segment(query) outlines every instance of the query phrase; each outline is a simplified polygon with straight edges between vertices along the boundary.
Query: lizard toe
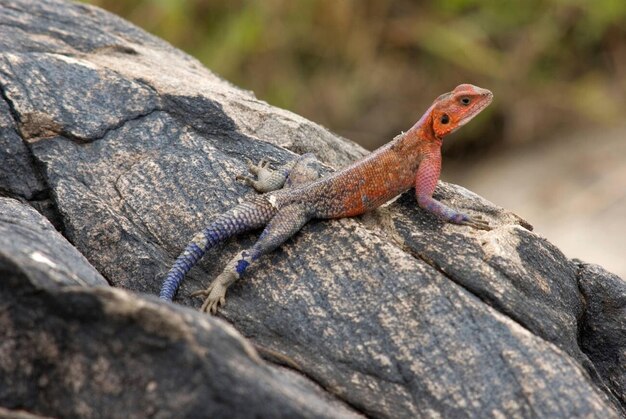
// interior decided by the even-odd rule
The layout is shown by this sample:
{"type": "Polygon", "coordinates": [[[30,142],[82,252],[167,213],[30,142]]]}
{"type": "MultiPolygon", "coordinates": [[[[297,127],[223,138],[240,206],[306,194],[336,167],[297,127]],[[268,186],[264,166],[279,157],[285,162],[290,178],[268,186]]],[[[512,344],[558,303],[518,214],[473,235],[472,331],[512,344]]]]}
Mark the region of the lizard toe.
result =
{"type": "Polygon", "coordinates": [[[206,290],[200,290],[193,292],[189,295],[192,297],[198,297],[202,296],[203,297],[208,295],[208,294],[206,290]]]}
{"type": "Polygon", "coordinates": [[[488,231],[492,229],[492,228],[489,223],[481,218],[482,219],[475,220],[471,220],[471,222],[470,226],[471,226],[477,229],[488,231]]]}

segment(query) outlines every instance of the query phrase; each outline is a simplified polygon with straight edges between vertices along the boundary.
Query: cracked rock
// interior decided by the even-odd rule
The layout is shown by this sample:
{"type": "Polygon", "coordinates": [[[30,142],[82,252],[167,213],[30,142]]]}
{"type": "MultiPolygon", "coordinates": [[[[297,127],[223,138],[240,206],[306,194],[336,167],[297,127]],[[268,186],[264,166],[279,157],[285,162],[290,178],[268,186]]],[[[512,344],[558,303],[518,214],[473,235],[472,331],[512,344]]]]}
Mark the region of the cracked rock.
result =
{"type": "Polygon", "coordinates": [[[34,417],[22,411],[57,417],[233,417],[343,417],[359,417],[309,381],[291,372],[270,366],[261,361],[253,347],[224,322],[183,308],[162,304],[157,298],[147,298],[110,288],[93,267],[34,210],[11,199],[0,198],[0,214],[12,214],[0,220],[0,322],[0,417],[34,417]]]}
{"type": "Polygon", "coordinates": [[[529,223],[462,188],[441,182],[435,196],[453,207],[486,217],[496,229],[487,232],[441,223],[417,208],[412,191],[374,213],[353,219],[311,222],[277,251],[259,261],[230,291],[219,320],[192,310],[202,304],[189,293],[207,286],[234,254],[253,243],[255,234],[241,236],[212,249],[184,281],[173,305],[155,299],[166,271],[191,237],[222,212],[254,192],[234,178],[246,172],[246,159],[269,158],[280,164],[298,153],[313,152],[328,166],[338,168],[367,153],[362,148],[295,114],[272,107],[214,75],[192,58],[126,22],[94,7],[55,0],[18,0],[0,3],[0,196],[0,215],[0,415],[31,417],[351,417],[618,417],[624,414],[624,350],[623,279],[568,259],[553,245],[531,231],[529,223]],[[274,362],[261,361],[258,352],[274,362]]]}

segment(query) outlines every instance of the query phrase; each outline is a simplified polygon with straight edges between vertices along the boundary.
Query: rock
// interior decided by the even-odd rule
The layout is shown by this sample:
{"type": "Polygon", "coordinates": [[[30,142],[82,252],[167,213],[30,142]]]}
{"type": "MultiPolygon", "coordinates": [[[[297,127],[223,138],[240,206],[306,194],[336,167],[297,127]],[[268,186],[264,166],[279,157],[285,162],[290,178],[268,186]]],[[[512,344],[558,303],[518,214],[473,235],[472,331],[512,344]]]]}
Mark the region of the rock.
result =
{"type": "MultiPolygon", "coordinates": [[[[333,400],[314,384],[290,372],[268,366],[260,359],[251,345],[221,320],[204,316],[185,308],[162,304],[158,299],[137,295],[103,286],[91,287],[105,282],[80,254],[54,231],[47,237],[41,234],[52,225],[34,217],[32,208],[19,208],[13,220],[1,220],[0,230],[16,239],[26,223],[31,223],[44,240],[31,254],[30,260],[24,257],[20,242],[13,248],[2,243],[0,255],[0,329],[2,333],[0,344],[0,401],[6,409],[24,409],[56,417],[231,417],[235,414],[241,417],[358,417],[340,403],[333,400]],[[40,268],[42,264],[51,267],[49,276],[40,268]],[[65,270],[55,268],[63,262],[65,270]],[[87,285],[83,280],[91,277],[92,281],[87,285]],[[17,232],[7,231],[13,226],[17,232]]],[[[18,206],[0,198],[1,214],[18,206]]],[[[37,238],[31,235],[25,241],[29,247],[37,238]]],[[[8,417],[19,417],[20,412],[12,412],[8,417]]]]}
{"type": "Polygon", "coordinates": [[[622,406],[626,406],[626,321],[626,281],[606,271],[601,266],[581,263],[578,273],[578,283],[582,294],[586,301],[587,308],[580,322],[580,342],[581,348],[589,357],[604,380],[607,391],[611,392],[621,402],[622,406]]]}
{"type": "Polygon", "coordinates": [[[44,286],[74,285],[87,286],[108,286],[107,282],[71,244],[60,234],[53,227],[48,220],[44,218],[31,207],[12,199],[0,197],[0,252],[8,260],[30,276],[37,285],[44,286]]]}
{"type": "MultiPolygon", "coordinates": [[[[33,267],[32,249],[19,253],[13,245],[0,250],[0,267],[8,279],[2,283],[2,340],[8,360],[0,364],[13,384],[0,386],[0,406],[34,413],[76,416],[250,417],[304,416],[441,417],[618,417],[625,409],[619,366],[625,340],[610,333],[624,329],[625,316],[613,319],[603,307],[604,297],[588,297],[596,282],[608,277],[616,290],[624,281],[608,274],[588,275],[551,244],[531,231],[527,222],[462,188],[441,183],[436,196],[452,206],[485,215],[496,228],[488,233],[441,223],[417,209],[411,191],[382,210],[354,219],[312,222],[277,251],[261,260],[230,292],[222,314],[249,342],[220,320],[155,299],[166,271],[193,234],[252,191],[234,179],[246,171],[244,157],[284,162],[298,153],[313,152],[329,167],[340,167],[366,153],[363,149],[294,114],[274,108],[212,74],[193,59],[118,18],[93,7],[54,0],[22,0],[0,5],[0,111],[0,146],[17,152],[12,168],[0,168],[0,192],[32,205],[49,218],[76,250],[69,256],[62,246],[44,241],[38,250],[59,269],[51,272],[33,267]],[[249,341],[287,366],[294,371],[260,361],[249,341]],[[100,274],[117,289],[90,285],[100,274]],[[612,345],[605,353],[598,345],[608,339],[612,345]]],[[[255,234],[242,236],[212,250],[185,280],[175,302],[195,308],[202,304],[189,293],[207,286],[234,254],[254,242],[255,234]]],[[[8,220],[8,237],[18,237],[14,226],[40,222],[24,205],[8,199],[2,204],[20,211],[8,220]]],[[[61,240],[47,223],[36,235],[61,240]]]]}
{"type": "Polygon", "coordinates": [[[29,413],[22,410],[11,410],[0,407],[0,418],[3,419],[49,419],[49,416],[45,416],[35,415],[29,413]]]}

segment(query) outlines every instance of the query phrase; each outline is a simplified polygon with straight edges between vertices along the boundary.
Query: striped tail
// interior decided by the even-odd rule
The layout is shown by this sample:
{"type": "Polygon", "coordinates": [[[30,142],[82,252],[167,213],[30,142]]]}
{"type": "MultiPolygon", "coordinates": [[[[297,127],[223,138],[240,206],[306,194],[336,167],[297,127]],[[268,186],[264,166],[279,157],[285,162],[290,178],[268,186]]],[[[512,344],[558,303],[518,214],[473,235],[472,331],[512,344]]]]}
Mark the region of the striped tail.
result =
{"type": "Polygon", "coordinates": [[[204,255],[210,249],[221,242],[237,234],[265,226],[277,211],[263,196],[255,196],[254,198],[238,205],[218,217],[214,222],[201,232],[197,234],[178,257],[164,280],[160,293],[160,299],[171,302],[184,277],[191,269],[204,255]]]}

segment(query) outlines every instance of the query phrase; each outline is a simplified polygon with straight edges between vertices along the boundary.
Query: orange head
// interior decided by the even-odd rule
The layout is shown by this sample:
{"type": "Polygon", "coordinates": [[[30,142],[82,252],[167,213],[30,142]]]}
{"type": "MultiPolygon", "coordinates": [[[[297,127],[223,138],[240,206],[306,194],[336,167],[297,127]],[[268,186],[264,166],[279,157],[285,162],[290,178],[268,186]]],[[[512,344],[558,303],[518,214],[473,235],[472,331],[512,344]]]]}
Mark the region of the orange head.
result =
{"type": "Polygon", "coordinates": [[[490,91],[470,84],[461,84],[452,91],[444,94],[440,96],[436,99],[431,107],[432,127],[437,138],[441,138],[453,132],[468,122],[492,102],[493,95],[490,91]]]}

